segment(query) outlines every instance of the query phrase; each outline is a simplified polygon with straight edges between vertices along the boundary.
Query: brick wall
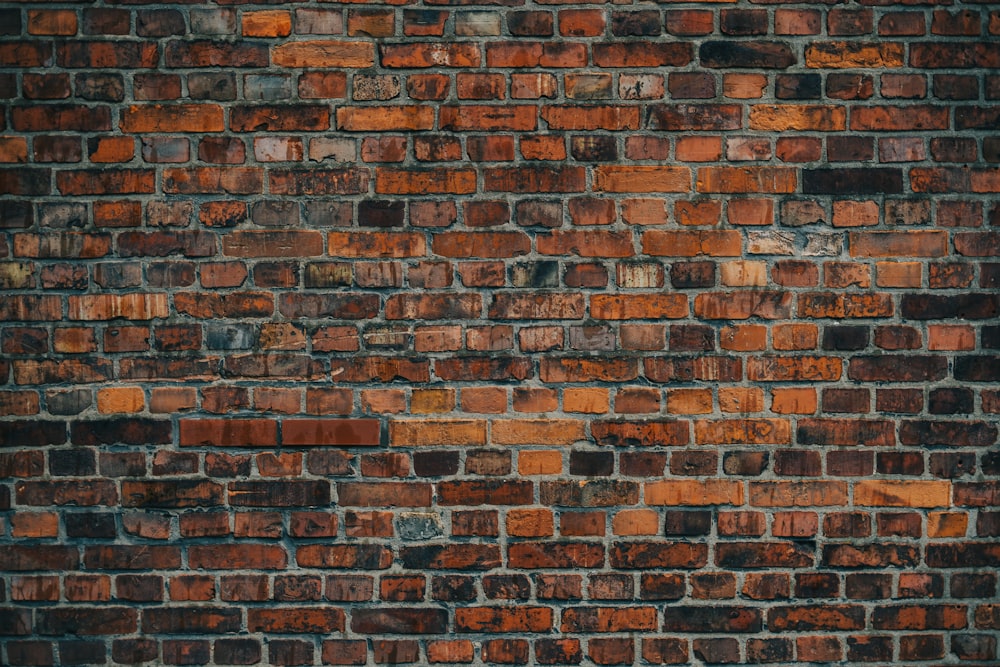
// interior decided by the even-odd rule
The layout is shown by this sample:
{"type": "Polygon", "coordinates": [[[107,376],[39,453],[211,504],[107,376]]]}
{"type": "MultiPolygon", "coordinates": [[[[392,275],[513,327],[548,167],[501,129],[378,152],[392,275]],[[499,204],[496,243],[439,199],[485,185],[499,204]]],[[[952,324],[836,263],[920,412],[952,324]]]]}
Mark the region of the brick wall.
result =
{"type": "Polygon", "coordinates": [[[0,664],[679,664],[768,663],[998,664],[1000,532],[1000,259],[1000,14],[995,5],[929,0],[865,0],[860,4],[576,2],[572,0],[455,0],[147,5],[123,2],[4,4],[0,14],[0,664]]]}

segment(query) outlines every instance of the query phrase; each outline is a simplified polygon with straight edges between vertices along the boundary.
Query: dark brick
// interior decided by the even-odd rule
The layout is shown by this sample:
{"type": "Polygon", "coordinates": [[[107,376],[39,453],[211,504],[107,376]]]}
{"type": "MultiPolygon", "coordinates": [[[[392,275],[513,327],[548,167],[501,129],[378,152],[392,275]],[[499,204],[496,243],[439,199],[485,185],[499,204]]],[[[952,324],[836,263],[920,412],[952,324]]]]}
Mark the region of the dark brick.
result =
{"type": "Polygon", "coordinates": [[[828,168],[826,169],[803,169],[802,174],[802,191],[807,194],[898,194],[903,193],[902,170],[889,168],[828,168]]]}
{"type": "Polygon", "coordinates": [[[796,57],[787,43],[779,42],[755,41],[751,42],[737,41],[706,41],[699,48],[699,59],[703,66],[715,68],[766,68],[783,69],[796,64],[796,57]]]}

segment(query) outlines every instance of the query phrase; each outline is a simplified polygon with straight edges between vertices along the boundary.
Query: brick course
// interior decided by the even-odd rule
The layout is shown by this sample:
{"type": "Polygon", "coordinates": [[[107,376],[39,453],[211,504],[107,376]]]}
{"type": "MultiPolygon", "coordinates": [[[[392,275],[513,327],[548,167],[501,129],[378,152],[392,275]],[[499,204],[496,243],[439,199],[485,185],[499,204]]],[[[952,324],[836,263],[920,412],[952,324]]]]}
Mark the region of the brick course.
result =
{"type": "Polygon", "coordinates": [[[1000,633],[1000,389],[1000,14],[993,4],[882,0],[850,5],[741,2],[577,3],[572,0],[397,0],[381,3],[78,4],[8,2],[0,14],[0,663],[15,665],[74,664],[997,664],[1000,633]]]}

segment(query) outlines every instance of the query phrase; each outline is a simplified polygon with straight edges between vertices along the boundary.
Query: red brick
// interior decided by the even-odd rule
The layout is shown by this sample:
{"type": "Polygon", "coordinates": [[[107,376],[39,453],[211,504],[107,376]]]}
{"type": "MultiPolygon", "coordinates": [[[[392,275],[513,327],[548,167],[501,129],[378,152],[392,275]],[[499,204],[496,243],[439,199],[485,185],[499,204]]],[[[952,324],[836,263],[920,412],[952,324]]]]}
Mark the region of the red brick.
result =
{"type": "Polygon", "coordinates": [[[154,133],[189,132],[221,132],[224,128],[223,108],[219,105],[203,104],[178,104],[174,105],[133,105],[124,110],[120,124],[123,132],[147,134],[154,133]]]}

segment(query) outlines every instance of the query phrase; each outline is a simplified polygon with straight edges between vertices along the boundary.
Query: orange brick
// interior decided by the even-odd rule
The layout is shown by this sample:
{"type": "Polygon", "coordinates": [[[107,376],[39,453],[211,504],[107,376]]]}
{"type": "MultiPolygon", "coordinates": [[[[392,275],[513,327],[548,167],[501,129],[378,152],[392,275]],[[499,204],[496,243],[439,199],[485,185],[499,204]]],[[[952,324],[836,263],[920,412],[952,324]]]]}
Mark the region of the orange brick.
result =
{"type": "Polygon", "coordinates": [[[750,482],[749,504],[759,507],[792,507],[837,506],[847,505],[848,488],[846,483],[833,481],[781,481],[777,482],[750,482]]]}
{"type": "Polygon", "coordinates": [[[482,420],[456,419],[452,420],[443,419],[439,420],[421,419],[406,420],[401,419],[389,422],[389,435],[391,446],[445,446],[486,445],[486,422],[482,420]]]}
{"type": "Polygon", "coordinates": [[[846,201],[833,201],[833,227],[853,227],[877,225],[879,221],[879,205],[873,201],[846,201]]]}
{"type": "Polygon", "coordinates": [[[274,65],[292,68],[360,68],[371,67],[374,63],[374,43],[367,41],[338,41],[315,40],[298,42],[286,42],[272,48],[272,61],[274,65]]]}
{"type": "Polygon", "coordinates": [[[968,527],[969,515],[963,512],[931,512],[928,514],[927,533],[928,537],[933,538],[965,537],[967,532],[968,527]]]}
{"type": "Polygon", "coordinates": [[[15,537],[34,538],[57,537],[59,530],[59,515],[53,512],[20,512],[15,514],[10,518],[11,526],[11,534],[15,537]]]}
{"type": "Polygon", "coordinates": [[[195,388],[181,387],[158,387],[151,390],[150,405],[150,411],[156,413],[172,413],[192,409],[197,406],[197,394],[195,388]]]}
{"type": "Polygon", "coordinates": [[[911,288],[920,287],[922,283],[922,264],[917,262],[876,262],[876,285],[880,287],[893,288],[911,288]]]}
{"type": "Polygon", "coordinates": [[[426,650],[428,662],[433,663],[471,663],[474,658],[474,644],[469,640],[433,640],[427,642],[426,650]]]}
{"type": "Polygon", "coordinates": [[[771,532],[776,537],[806,538],[815,536],[818,530],[818,516],[815,512],[797,511],[789,511],[787,512],[775,512],[772,523],[771,532]]]}
{"type": "Polygon", "coordinates": [[[811,350],[816,348],[818,343],[818,326],[811,324],[782,324],[774,326],[772,333],[774,350],[811,350]]]}
{"type": "Polygon", "coordinates": [[[256,387],[253,392],[254,405],[256,409],[268,412],[274,412],[286,414],[295,414],[300,412],[303,393],[300,389],[284,388],[256,387]]]}
{"type": "Polygon", "coordinates": [[[99,137],[91,148],[89,157],[92,162],[99,163],[105,163],[128,162],[134,157],[135,147],[135,140],[131,137],[99,137]]]}
{"type": "Polygon", "coordinates": [[[774,201],[770,199],[735,199],[729,201],[727,208],[727,215],[730,222],[735,225],[754,226],[765,226],[772,225],[774,221],[774,201]]]}
{"type": "Polygon", "coordinates": [[[660,393],[658,389],[639,387],[627,387],[617,390],[615,397],[615,412],[619,414],[659,413],[660,405],[660,393]]]}
{"type": "Polygon", "coordinates": [[[667,391],[666,404],[667,412],[674,414],[707,414],[713,411],[713,398],[711,389],[675,389],[667,391]]]}
{"type": "Polygon", "coordinates": [[[762,389],[755,387],[719,387],[719,403],[721,411],[727,413],[751,413],[763,411],[764,403],[764,393],[762,389]]]}
{"type": "Polygon", "coordinates": [[[558,450],[519,450],[518,455],[518,472],[522,475],[553,475],[560,474],[562,470],[562,452],[558,450]]]}
{"type": "Polygon", "coordinates": [[[781,167],[700,167],[697,171],[697,191],[703,193],[793,193],[797,186],[797,169],[781,167]]]}
{"type": "Polygon", "coordinates": [[[132,105],[122,110],[121,128],[123,132],[140,134],[178,132],[220,132],[225,129],[224,112],[221,106],[214,104],[173,104],[169,105],[153,104],[132,105]]]}
{"type": "Polygon", "coordinates": [[[644,225],[655,225],[664,224],[667,220],[664,202],[659,199],[629,199],[621,201],[622,211],[622,218],[627,224],[644,225]]]}
{"type": "Polygon", "coordinates": [[[22,163],[28,161],[28,150],[26,137],[0,137],[0,163],[22,163]]]}
{"type": "Polygon", "coordinates": [[[549,388],[543,388],[530,387],[515,389],[513,399],[513,407],[516,412],[537,413],[541,413],[554,411],[558,410],[558,394],[557,390],[549,388]]]}
{"type": "Polygon", "coordinates": [[[541,136],[526,136],[521,138],[520,143],[522,156],[527,160],[564,160],[567,156],[564,136],[556,135],[551,136],[545,135],[541,136]]]}
{"type": "Polygon", "coordinates": [[[508,402],[506,389],[502,387],[466,387],[461,390],[461,410],[466,413],[480,413],[499,414],[506,411],[508,402]]]}
{"type": "Polygon", "coordinates": [[[799,660],[813,662],[840,662],[843,656],[841,641],[838,637],[830,636],[808,636],[796,638],[797,655],[799,660]]]}
{"type": "Polygon", "coordinates": [[[722,263],[720,272],[722,284],[726,286],[743,287],[766,286],[768,282],[767,262],[759,261],[736,260],[722,263]]]}
{"type": "Polygon", "coordinates": [[[672,505],[695,506],[720,505],[742,505],[744,501],[743,484],[736,481],[717,479],[705,480],[673,480],[657,482],[647,482],[644,486],[645,501],[647,505],[672,505]]]}
{"type": "Polygon", "coordinates": [[[947,254],[948,240],[948,232],[941,230],[929,230],[923,231],[909,230],[907,231],[885,231],[851,232],[849,236],[850,253],[852,257],[940,257],[947,254]]]}
{"type": "Polygon", "coordinates": [[[410,407],[412,414],[421,414],[449,412],[455,409],[456,401],[456,391],[453,389],[414,389],[411,396],[410,407]]]}
{"type": "Polygon", "coordinates": [[[562,36],[585,37],[591,37],[601,35],[605,29],[605,12],[601,10],[584,9],[580,10],[561,10],[558,15],[559,21],[559,31],[562,36]]]}
{"type": "Polygon", "coordinates": [[[133,413],[142,411],[145,404],[145,397],[142,387],[106,387],[98,390],[97,396],[98,410],[102,413],[133,413]]]}
{"type": "Polygon", "coordinates": [[[403,413],[406,409],[406,399],[405,392],[400,389],[378,389],[374,390],[366,390],[362,391],[361,397],[363,409],[367,412],[378,414],[403,413]]]}
{"type": "Polygon", "coordinates": [[[434,113],[433,108],[426,106],[407,105],[403,106],[368,107],[341,107],[337,109],[336,118],[338,129],[347,131],[366,132],[412,130],[428,130],[434,127],[434,113]]]}
{"type": "Polygon", "coordinates": [[[751,129],[786,132],[793,131],[842,131],[846,129],[846,108],[842,106],[824,105],[810,105],[778,104],[776,105],[755,105],[750,108],[749,125],[751,129]]]}
{"type": "Polygon", "coordinates": [[[968,325],[928,325],[928,350],[974,350],[976,346],[976,336],[975,329],[968,325]]]}
{"type": "Polygon", "coordinates": [[[767,341],[767,328],[762,325],[737,325],[723,328],[720,332],[720,345],[722,349],[736,351],[757,351],[766,349],[767,341]]]}
{"type": "Polygon", "coordinates": [[[394,13],[391,9],[385,10],[352,10],[348,11],[348,35],[353,36],[378,37],[387,37],[392,35],[394,31],[394,13]]]}
{"type": "Polygon", "coordinates": [[[874,480],[861,480],[854,485],[854,504],[858,506],[905,507],[929,508],[949,506],[951,499],[951,483],[947,481],[908,480],[904,481],[874,480]]]}
{"type": "Polygon", "coordinates": [[[93,328],[79,327],[64,327],[55,330],[53,340],[53,348],[56,352],[74,354],[90,352],[94,352],[97,348],[97,344],[93,328]]]}
{"type": "Polygon", "coordinates": [[[659,193],[686,192],[690,191],[691,172],[688,168],[671,166],[600,166],[594,168],[594,190],[615,193],[659,193]]]}
{"type": "Polygon", "coordinates": [[[610,397],[609,390],[605,388],[592,388],[588,387],[578,388],[567,387],[563,391],[563,408],[565,412],[595,414],[604,414],[610,412],[610,397]]]}
{"type": "Polygon", "coordinates": [[[510,510],[507,514],[506,521],[507,535],[514,537],[542,537],[554,535],[554,520],[552,511],[547,509],[520,508],[510,510]]]}
{"type": "Polygon", "coordinates": [[[816,412],[818,405],[816,389],[810,388],[773,388],[772,393],[772,402],[771,411],[777,414],[812,414],[816,412]]]}
{"type": "Polygon", "coordinates": [[[835,42],[814,42],[805,49],[806,66],[812,68],[859,68],[866,69],[902,67],[904,58],[905,46],[900,42],[865,43],[839,41],[835,42]]]}
{"type": "Polygon", "coordinates": [[[726,97],[737,99],[754,99],[762,97],[767,86],[768,80],[766,76],[758,74],[748,74],[726,73],[723,77],[723,92],[726,97]]]}
{"type": "Polygon", "coordinates": [[[675,219],[677,223],[686,226],[706,226],[719,224],[722,213],[722,201],[700,199],[696,201],[677,201],[674,206],[675,219]]]}
{"type": "Polygon", "coordinates": [[[59,597],[59,578],[55,576],[13,576],[10,581],[10,592],[11,600],[18,601],[57,601],[59,597]]]}
{"type": "Polygon", "coordinates": [[[493,421],[491,426],[492,444],[507,445],[569,445],[585,439],[585,422],[581,420],[565,419],[539,420],[525,419],[504,419],[493,421]]]}
{"type": "Polygon", "coordinates": [[[72,10],[28,10],[28,33],[32,35],[61,36],[70,36],[76,34],[78,27],[77,13],[72,10]]]}
{"type": "Polygon", "coordinates": [[[613,534],[622,536],[637,535],[655,535],[659,533],[660,517],[658,512],[648,509],[630,509],[617,512],[612,519],[613,534]]]}
{"type": "Polygon", "coordinates": [[[718,136],[690,136],[688,137],[678,137],[676,141],[675,154],[677,160],[684,162],[711,162],[718,161],[722,155],[722,138],[718,136]]]}

